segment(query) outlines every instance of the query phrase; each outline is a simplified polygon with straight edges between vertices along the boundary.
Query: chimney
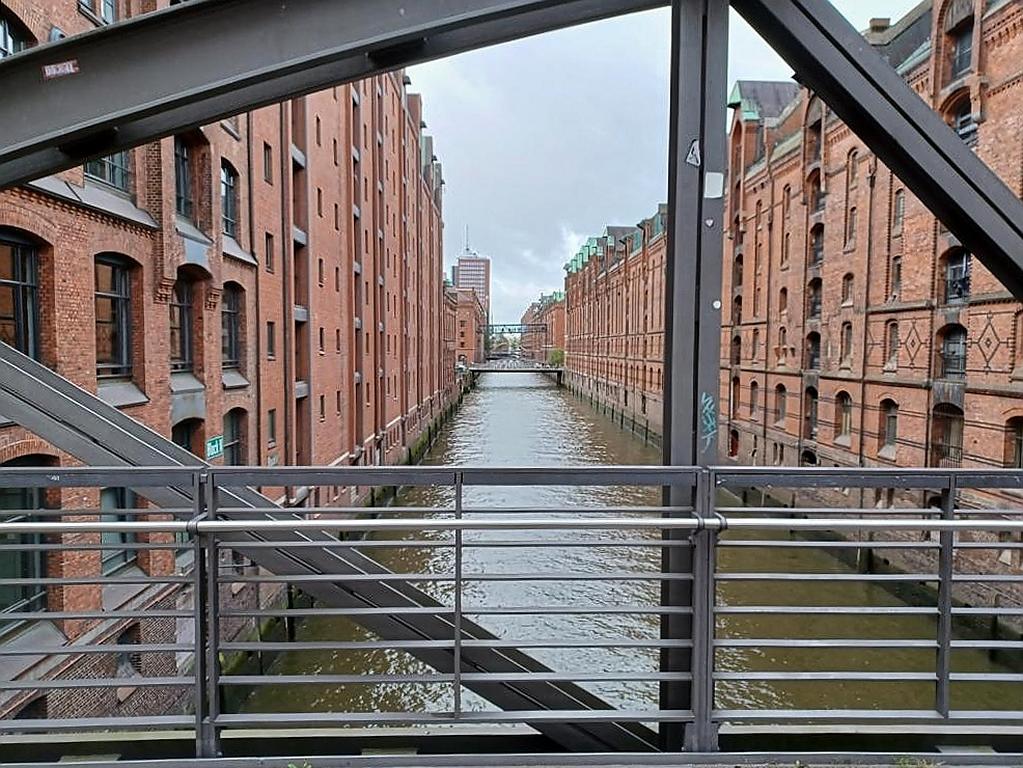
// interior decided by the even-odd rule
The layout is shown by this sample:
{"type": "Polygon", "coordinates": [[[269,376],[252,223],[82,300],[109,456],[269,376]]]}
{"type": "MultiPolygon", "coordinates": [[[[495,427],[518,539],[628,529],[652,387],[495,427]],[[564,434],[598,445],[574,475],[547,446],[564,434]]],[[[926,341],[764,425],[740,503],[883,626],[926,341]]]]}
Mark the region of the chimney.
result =
{"type": "Polygon", "coordinates": [[[872,18],[869,23],[870,32],[875,34],[883,32],[890,28],[892,19],[884,17],[878,17],[876,18],[872,18]]]}

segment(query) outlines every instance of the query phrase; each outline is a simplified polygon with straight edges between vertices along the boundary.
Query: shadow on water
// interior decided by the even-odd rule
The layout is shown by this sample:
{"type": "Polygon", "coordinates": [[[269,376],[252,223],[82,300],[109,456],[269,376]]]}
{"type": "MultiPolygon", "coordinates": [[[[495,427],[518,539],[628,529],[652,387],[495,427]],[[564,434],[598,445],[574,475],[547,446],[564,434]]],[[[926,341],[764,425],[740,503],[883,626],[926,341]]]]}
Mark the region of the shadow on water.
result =
{"type": "MultiPolygon", "coordinates": [[[[586,405],[538,374],[485,375],[438,437],[424,464],[470,466],[652,465],[661,461],[659,452],[588,409],[586,405]]],[[[464,606],[594,606],[610,612],[581,616],[469,616],[502,638],[535,643],[545,639],[574,640],[579,647],[527,651],[559,672],[656,672],[658,655],[651,649],[592,647],[622,640],[655,640],[660,633],[656,615],[611,613],[613,607],[658,605],[658,581],[541,581],[468,581],[463,588],[464,606]]],[[[463,567],[466,574],[537,574],[563,570],[584,574],[659,571],[658,534],[532,531],[498,534],[467,532],[463,567]],[[527,541],[526,547],[485,547],[485,543],[513,538],[527,541]],[[622,539],[650,539],[650,548],[616,545],[622,539]],[[598,546],[566,547],[568,537],[574,541],[601,540],[598,546]]],[[[935,686],[931,682],[794,681],[729,680],[717,685],[717,706],[724,708],[834,709],[859,708],[932,709],[935,686]]],[[[242,705],[245,711],[346,712],[450,710],[454,704],[450,684],[260,686],[242,705]]],[[[716,664],[721,671],[795,671],[932,672],[936,661],[934,649],[791,648],[758,646],[717,650],[716,664]]],[[[719,638],[851,638],[934,639],[935,620],[923,615],[752,615],[719,616],[719,638]]],[[[867,582],[819,582],[792,586],[779,598],[778,585],[768,582],[728,582],[718,585],[718,602],[723,605],[769,605],[892,606],[902,604],[892,593],[867,582]]],[[[466,487],[463,505],[469,518],[474,508],[658,504],[658,490],[630,488],[466,487]]],[[[428,674],[431,670],[402,651],[292,651],[276,658],[269,674],[366,673],[428,674]]],[[[718,558],[721,571],[852,572],[848,565],[818,549],[723,548],[718,558]]],[[[454,572],[452,548],[393,547],[369,551],[395,572],[441,574],[454,572]]],[[[954,709],[1015,709],[1023,693],[1019,684],[952,684],[954,709]]],[[[656,682],[586,683],[591,690],[619,706],[646,709],[656,706],[656,682]]],[[[339,618],[313,618],[300,623],[297,639],[332,641],[375,639],[355,624],[339,618]]],[[[453,491],[445,487],[402,490],[399,505],[430,507],[453,505],[453,491]]],[[[952,660],[957,671],[998,671],[982,651],[957,651],[952,660]]],[[[449,533],[408,531],[388,534],[388,539],[451,541],[449,533]]],[[[451,584],[422,584],[422,589],[451,604],[451,584]]],[[[462,699],[465,708],[490,709],[491,705],[466,691],[462,699]]]]}

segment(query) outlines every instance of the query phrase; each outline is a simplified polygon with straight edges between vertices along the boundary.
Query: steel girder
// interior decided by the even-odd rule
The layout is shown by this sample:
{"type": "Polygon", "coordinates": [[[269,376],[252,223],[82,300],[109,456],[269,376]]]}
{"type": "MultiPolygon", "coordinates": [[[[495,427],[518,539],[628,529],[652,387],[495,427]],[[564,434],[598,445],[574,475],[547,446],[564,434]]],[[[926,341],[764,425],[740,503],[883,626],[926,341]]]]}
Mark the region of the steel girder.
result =
{"type": "Polygon", "coordinates": [[[405,66],[546,31],[663,5],[664,0],[395,0],[196,0],[20,53],[0,63],[4,97],[0,106],[0,187],[37,178],[102,155],[287,98],[405,66]]]}

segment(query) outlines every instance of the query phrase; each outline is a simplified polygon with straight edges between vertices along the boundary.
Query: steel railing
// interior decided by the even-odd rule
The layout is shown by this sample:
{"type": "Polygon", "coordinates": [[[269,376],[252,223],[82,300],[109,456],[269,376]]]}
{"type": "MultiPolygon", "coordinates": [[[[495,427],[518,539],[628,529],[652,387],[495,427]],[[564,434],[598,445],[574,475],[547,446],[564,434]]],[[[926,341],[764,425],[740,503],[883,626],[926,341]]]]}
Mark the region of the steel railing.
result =
{"type": "Polygon", "coordinates": [[[0,558],[30,548],[63,565],[62,572],[0,577],[0,591],[33,582],[48,589],[48,609],[0,612],[0,712],[7,712],[0,730],[13,733],[172,729],[195,730],[199,753],[216,747],[223,732],[265,727],[571,723],[583,721],[640,729],[685,722],[693,749],[714,749],[721,729],[770,725],[870,724],[896,733],[908,723],[939,729],[966,723],[976,732],[1023,724],[1023,498],[1023,473],[1015,471],[932,470],[728,469],[597,467],[544,469],[410,468],[284,468],[0,470],[4,487],[62,487],[65,500],[93,488],[193,484],[197,501],[193,509],[126,509],[123,520],[103,522],[90,507],[16,511],[32,518],[0,523],[0,558]],[[251,566],[243,552],[268,547],[287,553],[324,545],[323,531],[338,536],[338,546],[365,548],[392,568],[387,573],[339,574],[312,571],[279,576],[251,566]],[[577,682],[612,705],[611,709],[572,708],[506,712],[489,707],[479,692],[491,684],[522,686],[540,682],[577,682]],[[385,591],[411,582],[437,600],[435,606],[380,608],[358,604],[324,607],[302,596],[303,585],[372,582],[385,591]],[[317,488],[331,501],[287,519],[266,519],[220,491],[249,485],[317,488]],[[362,616],[385,613],[399,624],[407,615],[430,616],[449,630],[447,637],[382,639],[354,628],[362,616]],[[540,665],[481,671],[472,658],[479,649],[529,649],[540,665]],[[370,509],[351,503],[353,488],[406,487],[394,506],[370,509]],[[99,574],[97,552],[118,546],[138,553],[134,564],[106,577],[99,574]],[[688,689],[689,709],[662,710],[659,695],[670,685],[688,689]],[[692,505],[660,507],[661,488],[689,488],[692,505]],[[686,616],[692,632],[662,638],[661,617],[686,616]],[[689,552],[692,568],[665,572],[669,548],[689,552]],[[476,637],[463,629],[470,618],[494,634],[476,637]],[[230,537],[239,532],[260,537],[243,545],[230,537]]]}

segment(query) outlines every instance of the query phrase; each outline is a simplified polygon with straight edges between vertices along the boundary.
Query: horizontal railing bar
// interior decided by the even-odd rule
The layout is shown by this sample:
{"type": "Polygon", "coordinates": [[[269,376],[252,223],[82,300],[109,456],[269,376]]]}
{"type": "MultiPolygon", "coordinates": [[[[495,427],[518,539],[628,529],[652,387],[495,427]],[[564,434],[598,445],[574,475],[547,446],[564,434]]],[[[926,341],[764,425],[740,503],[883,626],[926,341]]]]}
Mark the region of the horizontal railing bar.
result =
{"type": "Polygon", "coordinates": [[[702,530],[741,529],[764,530],[844,531],[887,530],[918,531],[1023,532],[1023,520],[994,520],[824,519],[792,519],[758,518],[749,519],[693,518],[588,518],[538,518],[482,519],[373,519],[353,520],[317,519],[203,520],[192,522],[157,521],[135,522],[71,522],[65,523],[0,522],[0,533],[64,534],[74,532],[182,532],[194,530],[199,533],[298,531],[350,531],[407,530],[411,529],[477,531],[496,530],[702,530]]]}
{"type": "Polygon", "coordinates": [[[714,577],[719,581],[790,581],[801,582],[824,581],[853,582],[930,582],[937,581],[941,578],[936,574],[910,574],[888,573],[883,574],[800,572],[784,573],[739,573],[717,572],[714,577]]]}
{"type": "MultiPolygon", "coordinates": [[[[735,723],[804,723],[808,722],[865,723],[882,723],[896,728],[900,723],[947,725],[952,722],[993,725],[1019,725],[1023,718],[1023,711],[1010,710],[1000,711],[996,710],[952,711],[945,717],[934,711],[923,710],[748,710],[723,709],[712,711],[713,719],[735,723]]],[[[893,731],[892,736],[903,734],[899,731],[893,731]]]]}
{"type": "MultiPolygon", "coordinates": [[[[0,552],[11,551],[96,551],[119,550],[162,552],[173,551],[180,552],[193,550],[194,542],[139,543],[132,542],[118,543],[51,543],[36,544],[32,543],[0,545],[0,552]]],[[[246,543],[246,548],[252,546],[246,543]]]]}
{"type": "Polygon", "coordinates": [[[587,710],[463,711],[457,714],[450,712],[418,713],[410,712],[280,713],[259,714],[255,713],[219,715],[212,719],[216,725],[270,725],[279,724],[302,727],[326,724],[371,723],[438,724],[457,722],[494,723],[566,722],[688,722],[694,719],[692,710],[659,710],[589,709],[587,710]]]}
{"type": "MultiPolygon", "coordinates": [[[[454,674],[436,673],[417,674],[319,674],[297,675],[223,675],[218,678],[219,683],[226,686],[251,686],[255,687],[289,685],[368,685],[391,684],[449,684],[455,681],[454,674]]],[[[675,672],[624,672],[618,673],[590,672],[568,673],[564,672],[486,673],[462,672],[460,678],[463,682],[496,683],[579,682],[662,682],[672,680],[691,680],[691,674],[675,672]]]]}
{"type": "Polygon", "coordinates": [[[138,619],[173,618],[189,619],[194,618],[194,612],[185,610],[155,609],[141,608],[136,611],[122,610],[98,611],[22,611],[0,612],[0,621],[7,622],[50,620],[77,620],[138,619]]]}
{"type": "Polygon", "coordinates": [[[187,576],[168,575],[156,577],[150,576],[104,576],[98,575],[89,577],[50,577],[28,578],[0,578],[0,586],[29,586],[33,585],[54,586],[89,585],[156,585],[167,586],[175,584],[192,584],[195,580],[187,576]]]}
{"type": "MultiPolygon", "coordinates": [[[[611,549],[618,548],[689,548],[693,545],[687,540],[668,541],[657,538],[643,539],[613,539],[566,540],[560,538],[556,539],[481,540],[463,539],[462,549],[514,548],[529,549],[562,548],[570,547],[611,549]]],[[[421,539],[393,539],[383,540],[371,539],[345,540],[330,542],[317,540],[307,541],[272,541],[245,542],[243,547],[232,541],[216,541],[219,549],[279,549],[284,550],[300,548],[333,549],[389,549],[393,548],[430,549],[445,549],[455,547],[454,538],[429,540],[421,539]]]]}
{"type": "MultiPolygon", "coordinates": [[[[476,616],[489,615],[601,615],[605,614],[638,615],[689,615],[692,611],[691,607],[677,606],[581,606],[519,607],[515,606],[491,607],[467,606],[463,608],[463,614],[476,616]]],[[[299,616],[322,616],[413,615],[454,616],[454,609],[450,607],[431,606],[427,607],[393,608],[344,608],[340,609],[322,608],[292,609],[224,610],[220,615],[225,617],[244,618],[299,616]]]]}
{"type": "Polygon", "coordinates": [[[470,582],[559,581],[692,581],[692,575],[684,573],[634,572],[621,572],[591,573],[566,571],[550,573],[543,572],[531,573],[478,573],[466,572],[460,576],[448,573],[417,573],[359,574],[299,574],[282,576],[268,575],[223,577],[235,583],[258,583],[379,582],[453,582],[459,579],[470,582]]]}
{"type": "Polygon", "coordinates": [[[800,615],[804,614],[825,613],[841,615],[871,615],[875,614],[902,615],[937,615],[939,610],[935,607],[911,606],[830,606],[822,605],[788,606],[752,605],[750,606],[716,606],[714,610],[716,614],[795,614],[800,615]]]}
{"type": "Polygon", "coordinates": [[[948,676],[952,682],[998,683],[1023,683],[1023,674],[1017,673],[975,673],[953,672],[948,676]]]}
{"type": "Polygon", "coordinates": [[[954,649],[1018,649],[1023,650],[1023,640],[959,640],[953,639],[950,646],[954,649]]]}
{"type": "MultiPolygon", "coordinates": [[[[173,677],[152,677],[139,676],[124,678],[92,678],[72,679],[0,681],[0,690],[62,690],[74,688],[107,688],[130,687],[193,687],[196,681],[193,676],[173,677]]],[[[3,721],[0,721],[1,730],[3,721]]]]}
{"type": "Polygon", "coordinates": [[[989,607],[981,606],[959,607],[954,606],[951,610],[952,616],[981,615],[1023,616],[1023,608],[1005,607],[989,607]]]}
{"type": "Polygon", "coordinates": [[[720,514],[751,515],[764,515],[776,519],[800,519],[818,516],[841,518],[872,517],[884,516],[895,517],[901,516],[912,517],[921,515],[938,516],[943,514],[942,510],[934,508],[916,508],[834,507],[788,507],[766,506],[741,506],[721,505],[714,508],[720,514]]]}
{"type": "Polygon", "coordinates": [[[735,540],[722,538],[715,544],[720,548],[758,548],[781,549],[857,549],[861,548],[884,549],[940,550],[940,545],[936,542],[884,541],[855,540],[835,541],[816,541],[796,540],[784,541],[756,540],[735,540]]]}
{"type": "MultiPolygon", "coordinates": [[[[342,651],[367,650],[449,649],[454,647],[454,640],[410,640],[406,641],[362,641],[226,642],[219,645],[220,650],[245,652],[266,651],[312,651],[335,650],[342,651]]],[[[692,648],[692,642],[687,640],[636,640],[632,639],[612,640],[532,640],[528,641],[508,640],[486,640],[462,639],[461,648],[500,649],[524,649],[597,648],[613,649],[620,648],[652,649],[671,648],[692,648]]]]}
{"type": "Polygon", "coordinates": [[[6,645],[0,645],[0,657],[9,656],[63,655],[107,654],[123,652],[128,653],[185,652],[192,652],[194,648],[193,644],[172,643],[170,644],[110,644],[51,646],[30,646],[21,647],[6,645]]]}
{"type": "Polygon", "coordinates": [[[931,649],[939,647],[937,641],[925,639],[808,639],[783,638],[744,638],[740,639],[715,639],[714,646],[718,648],[834,648],[845,649],[852,648],[879,649],[901,648],[922,649],[931,649]]]}
{"type": "Polygon", "coordinates": [[[149,715],[136,717],[100,717],[10,720],[0,720],[0,732],[69,731],[109,731],[132,730],[150,730],[157,728],[182,729],[184,733],[194,730],[195,720],[194,716],[163,715],[149,715]]]}
{"type": "Polygon", "coordinates": [[[815,672],[786,670],[778,672],[754,671],[730,672],[714,671],[713,676],[715,680],[770,681],[846,681],[880,682],[935,682],[938,676],[932,672],[899,672],[891,671],[865,672],[823,671],[815,672]]]}

